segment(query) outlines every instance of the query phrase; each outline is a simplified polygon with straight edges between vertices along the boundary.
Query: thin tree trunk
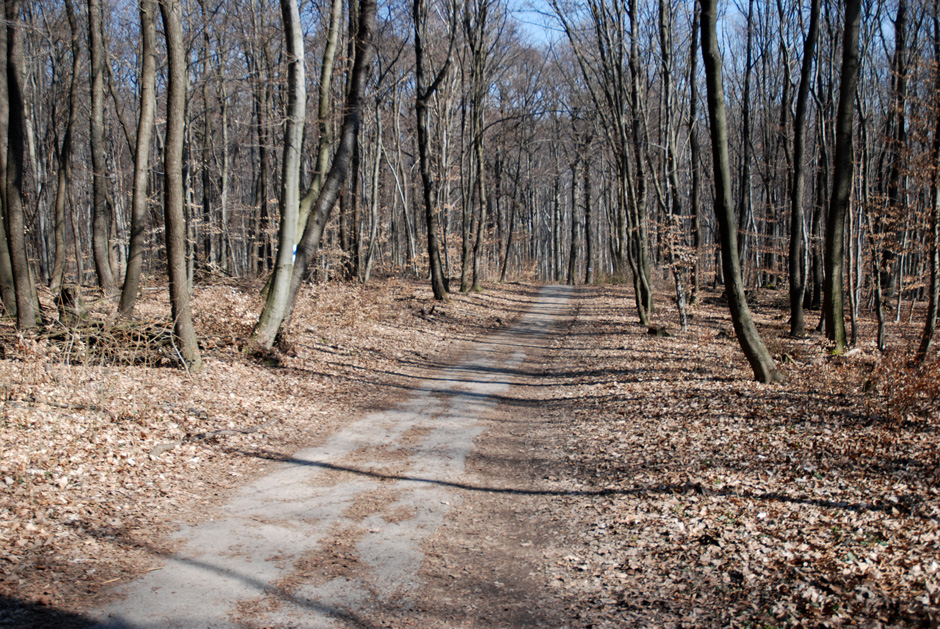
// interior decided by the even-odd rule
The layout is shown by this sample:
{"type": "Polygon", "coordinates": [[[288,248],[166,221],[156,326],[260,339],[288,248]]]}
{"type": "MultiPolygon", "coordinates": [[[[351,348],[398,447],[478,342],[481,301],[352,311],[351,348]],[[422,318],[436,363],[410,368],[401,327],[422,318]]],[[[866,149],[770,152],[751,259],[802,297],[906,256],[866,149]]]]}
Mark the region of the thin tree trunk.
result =
{"type": "Polygon", "coordinates": [[[697,129],[698,123],[698,37],[700,26],[700,7],[696,2],[692,25],[689,70],[689,138],[691,179],[690,202],[690,211],[693,253],[693,259],[691,273],[691,303],[697,302],[700,280],[701,234],[700,216],[701,196],[701,148],[697,129]]]}
{"type": "Polygon", "coordinates": [[[78,76],[81,66],[81,52],[78,27],[72,0],[65,0],[65,7],[70,28],[72,63],[72,73],[70,78],[69,99],[69,111],[63,140],[59,155],[59,167],[54,205],[54,228],[55,250],[53,268],[50,279],[50,287],[53,293],[58,293],[64,279],[67,253],[66,232],[66,209],[68,194],[68,186],[71,179],[71,161],[76,113],[78,106],[78,76]]]}
{"type": "Polygon", "coordinates": [[[443,272],[438,234],[439,228],[438,213],[432,202],[433,194],[438,188],[431,175],[428,123],[429,115],[428,109],[430,100],[448,71],[452,53],[453,35],[445,62],[433,80],[428,81],[428,70],[424,50],[428,9],[426,0],[414,0],[412,9],[415,33],[416,85],[416,112],[419,167],[422,184],[427,232],[427,247],[429,259],[432,291],[436,300],[447,301],[447,291],[443,272]]]}
{"type": "Polygon", "coordinates": [[[821,0],[812,0],[809,29],[805,43],[794,120],[794,142],[793,161],[794,169],[790,194],[791,215],[790,220],[789,265],[789,290],[791,317],[790,322],[790,335],[797,337],[805,336],[805,326],[803,302],[806,287],[804,238],[805,234],[804,224],[805,216],[803,203],[805,182],[805,132],[806,112],[812,77],[813,58],[818,40],[821,0]]]}
{"type": "Polygon", "coordinates": [[[332,91],[332,79],[336,50],[338,46],[343,4],[342,0],[331,0],[330,9],[330,19],[327,34],[327,39],[321,65],[320,82],[318,96],[318,136],[313,181],[301,200],[299,222],[296,234],[303,233],[313,205],[319,194],[322,182],[329,165],[330,148],[332,141],[330,118],[332,91]]]}
{"type": "Polygon", "coordinates": [[[5,218],[8,211],[6,198],[7,158],[9,127],[9,102],[7,80],[8,29],[0,25],[0,203],[3,209],[3,232],[0,241],[0,288],[4,310],[8,316],[16,316],[16,297],[13,271],[8,240],[6,233],[5,218]]]}
{"type": "Polygon", "coordinates": [[[377,250],[377,245],[379,222],[379,202],[381,166],[381,156],[384,149],[382,140],[383,132],[381,113],[377,102],[375,120],[376,127],[375,148],[375,153],[372,166],[371,189],[369,204],[370,226],[368,247],[365,252],[361,267],[361,277],[363,282],[369,282],[371,275],[377,250]]]}
{"type": "MultiPolygon", "coordinates": [[[[640,307],[640,317],[642,325],[649,325],[649,318],[654,310],[654,305],[649,254],[649,246],[647,204],[647,186],[645,166],[641,148],[642,98],[640,86],[639,33],[639,12],[637,0],[630,0],[629,18],[630,22],[630,48],[629,63],[631,78],[630,93],[634,158],[636,165],[636,176],[629,178],[631,185],[635,182],[636,188],[634,199],[634,223],[631,230],[634,242],[636,267],[635,274],[635,284],[639,291],[638,300],[640,307]]],[[[623,159],[628,160],[625,154],[623,159]]]]}
{"type": "Polygon", "coordinates": [[[92,249],[99,286],[108,295],[115,293],[115,281],[110,259],[110,239],[111,217],[107,201],[107,164],[105,154],[104,127],[104,50],[102,38],[102,29],[101,0],[88,0],[88,29],[89,37],[91,84],[90,138],[93,175],[93,200],[92,249]]]}
{"type": "Polygon", "coordinates": [[[737,253],[742,266],[742,273],[746,278],[748,234],[748,222],[752,209],[751,164],[752,160],[751,137],[751,82],[753,58],[753,26],[754,0],[748,0],[748,7],[746,27],[746,45],[742,102],[741,158],[739,180],[739,190],[737,208],[737,216],[738,242],[737,253]]]}
{"type": "Polygon", "coordinates": [[[174,330],[180,356],[189,370],[199,370],[202,364],[193,324],[186,266],[186,231],[184,209],[182,165],[185,118],[186,70],[180,0],[160,0],[167,51],[167,122],[164,155],[164,181],[165,193],[164,204],[167,264],[169,276],[169,289],[174,330]]]}
{"type": "Polygon", "coordinates": [[[780,381],[783,377],[763,343],[757,330],[746,301],[738,256],[735,217],[731,202],[731,180],[728,147],[727,122],[725,110],[721,57],[716,33],[717,9],[717,0],[701,0],[702,12],[702,49],[706,75],[708,108],[711,124],[715,187],[715,210],[721,242],[722,260],[730,311],[737,338],[757,380],[764,383],[780,381]]]}
{"type": "MultiPolygon", "coordinates": [[[[930,281],[928,291],[928,304],[923,333],[915,358],[917,364],[924,364],[932,345],[937,323],[940,298],[940,102],[935,101],[934,106],[935,125],[931,152],[933,169],[931,185],[931,200],[932,204],[929,223],[930,227],[928,251],[930,281]]],[[[935,82],[935,95],[940,95],[940,2],[934,0],[932,17],[934,34],[933,43],[935,82]]]]}
{"type": "Polygon", "coordinates": [[[131,216],[131,233],[126,271],[118,312],[123,316],[131,316],[136,301],[146,245],[146,231],[148,212],[149,159],[156,104],[155,90],[156,54],[155,3],[151,0],[140,0],[141,56],[140,107],[136,141],[131,216]]]}
{"type": "Polygon", "coordinates": [[[571,199],[570,206],[571,210],[569,254],[568,260],[567,285],[574,285],[578,282],[576,276],[577,268],[578,256],[580,249],[580,215],[577,195],[578,181],[578,162],[576,161],[571,164],[571,199]]]}
{"type": "Polygon", "coordinates": [[[845,0],[845,21],[839,106],[836,121],[836,144],[832,193],[828,209],[824,259],[825,273],[823,292],[823,312],[827,337],[836,344],[834,350],[837,354],[846,350],[847,342],[843,311],[844,293],[843,285],[845,217],[849,205],[854,168],[853,141],[854,105],[859,65],[859,50],[860,0],[845,0]]]}
{"type": "Polygon", "coordinates": [[[585,210],[584,214],[585,256],[585,284],[590,285],[594,283],[595,270],[594,265],[594,248],[593,243],[595,236],[593,226],[593,205],[589,162],[585,161],[582,174],[584,205],[585,210]]]}

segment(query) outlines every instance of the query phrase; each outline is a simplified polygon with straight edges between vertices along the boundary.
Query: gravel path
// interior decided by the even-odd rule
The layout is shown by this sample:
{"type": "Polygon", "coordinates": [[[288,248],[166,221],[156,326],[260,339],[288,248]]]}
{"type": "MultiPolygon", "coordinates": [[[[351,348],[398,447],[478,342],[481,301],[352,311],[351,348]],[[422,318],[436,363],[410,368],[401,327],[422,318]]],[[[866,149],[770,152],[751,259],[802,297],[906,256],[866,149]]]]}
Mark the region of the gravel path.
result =
{"type": "Polygon", "coordinates": [[[509,327],[478,344],[456,365],[428,374],[416,382],[414,390],[397,406],[354,421],[319,446],[298,452],[269,475],[239,490],[216,518],[180,531],[181,549],[160,567],[120,590],[120,600],[96,615],[101,627],[218,627],[241,626],[305,627],[375,626],[373,620],[393,611],[406,615],[423,583],[418,573],[426,559],[424,542],[436,533],[461,496],[465,463],[486,426],[484,419],[500,411],[500,403],[515,386],[526,386],[526,379],[537,378],[538,371],[524,368],[531,355],[543,351],[550,329],[566,320],[571,289],[550,286],[543,290],[536,305],[509,327]]]}

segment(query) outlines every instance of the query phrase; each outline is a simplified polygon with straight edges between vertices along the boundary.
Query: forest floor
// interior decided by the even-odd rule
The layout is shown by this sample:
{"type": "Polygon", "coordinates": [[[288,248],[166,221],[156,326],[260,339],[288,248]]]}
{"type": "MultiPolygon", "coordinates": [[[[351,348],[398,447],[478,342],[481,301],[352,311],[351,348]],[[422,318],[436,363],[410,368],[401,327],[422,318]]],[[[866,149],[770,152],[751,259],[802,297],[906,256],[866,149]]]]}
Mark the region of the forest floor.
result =
{"type": "MultiPolygon", "coordinates": [[[[788,338],[784,292],[764,291],[754,297],[754,309],[766,341],[789,377],[782,385],[755,384],[736,342],[721,295],[704,290],[687,331],[680,334],[664,284],[656,321],[673,335],[659,338],[636,324],[629,291],[620,286],[575,287],[551,333],[528,339],[524,366],[498,373],[509,389],[493,394],[459,479],[448,482],[447,508],[421,543],[423,559],[409,598],[362,617],[336,616],[339,626],[707,626],[936,626],[940,620],[940,452],[937,362],[915,371],[907,363],[918,325],[889,325],[891,353],[883,355],[874,348],[872,322],[860,321],[860,344],[844,356],[830,356],[821,337],[788,338]]],[[[310,287],[301,298],[283,349],[262,354],[241,351],[260,306],[257,284],[217,282],[196,286],[194,304],[206,366],[188,375],[146,322],[167,320],[165,290],[149,290],[137,314],[150,336],[131,333],[100,303],[92,308],[99,325],[37,337],[20,337],[5,323],[0,336],[0,626],[84,626],[133,579],[160,571],[181,545],[175,531],[212,520],[240,489],[265,478],[304,448],[321,446],[363,417],[405,404],[426,372],[456,366],[484,341],[512,329],[539,300],[539,286],[504,285],[435,305],[426,286],[391,278],[364,286],[331,283],[310,287]]],[[[356,549],[339,538],[330,552],[309,562],[309,579],[356,575],[356,549]]],[[[248,626],[279,626],[257,601],[231,618],[248,626]]]]}

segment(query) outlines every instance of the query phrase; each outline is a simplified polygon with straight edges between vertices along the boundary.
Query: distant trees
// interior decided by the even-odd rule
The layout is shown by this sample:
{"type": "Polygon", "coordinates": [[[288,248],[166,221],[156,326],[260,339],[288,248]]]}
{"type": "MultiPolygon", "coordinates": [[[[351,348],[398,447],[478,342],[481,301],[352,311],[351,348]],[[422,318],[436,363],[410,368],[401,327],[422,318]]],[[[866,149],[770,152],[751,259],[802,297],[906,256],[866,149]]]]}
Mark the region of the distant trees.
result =
{"type": "MultiPolygon", "coordinates": [[[[5,70],[0,81],[0,199],[5,237],[0,238],[0,290],[4,311],[26,327],[38,324],[35,288],[94,283],[111,300],[122,283],[118,312],[129,315],[146,276],[169,275],[178,307],[192,283],[209,274],[263,278],[268,302],[253,336],[263,347],[274,342],[304,280],[328,278],[368,279],[378,274],[403,273],[429,279],[435,297],[445,299],[447,288],[485,289],[486,282],[521,277],[578,283],[616,277],[632,283],[638,322],[651,326],[665,313],[653,304],[656,284],[670,280],[680,321],[693,312],[697,289],[709,283],[735,294],[732,261],[721,246],[723,220],[707,209],[724,205],[704,175],[719,165],[705,147],[705,83],[699,39],[703,4],[650,0],[552,0],[549,6],[556,42],[532,44],[503,0],[411,0],[374,7],[372,0],[297,3],[288,37],[282,0],[198,0],[178,6],[184,94],[172,91],[175,54],[156,33],[155,14],[175,3],[155,0],[46,0],[30,3],[3,0],[7,26],[0,31],[5,70]],[[164,157],[180,150],[178,177],[163,169],[164,157]],[[301,61],[308,79],[296,81],[301,61]]],[[[724,53],[730,216],[743,291],[789,288],[790,334],[804,335],[818,311],[837,352],[854,341],[859,317],[870,311],[880,319],[880,346],[889,323],[924,312],[925,339],[934,328],[935,157],[934,3],[873,3],[779,0],[773,3],[717,1],[723,20],[715,41],[724,53]],[[837,61],[852,50],[853,31],[842,26],[859,14],[856,87],[837,61]]]]}

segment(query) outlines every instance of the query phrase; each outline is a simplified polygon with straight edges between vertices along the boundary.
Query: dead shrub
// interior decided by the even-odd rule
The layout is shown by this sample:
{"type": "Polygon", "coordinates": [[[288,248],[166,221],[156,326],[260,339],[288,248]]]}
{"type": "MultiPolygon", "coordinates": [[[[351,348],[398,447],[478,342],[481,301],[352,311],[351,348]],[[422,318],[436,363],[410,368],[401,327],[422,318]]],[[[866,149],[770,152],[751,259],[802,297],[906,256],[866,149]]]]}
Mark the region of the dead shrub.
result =
{"type": "Polygon", "coordinates": [[[882,410],[886,418],[893,421],[921,421],[936,422],[940,416],[940,357],[933,355],[920,365],[911,360],[912,352],[897,350],[887,353],[875,370],[869,388],[876,392],[883,406],[882,410]]]}

